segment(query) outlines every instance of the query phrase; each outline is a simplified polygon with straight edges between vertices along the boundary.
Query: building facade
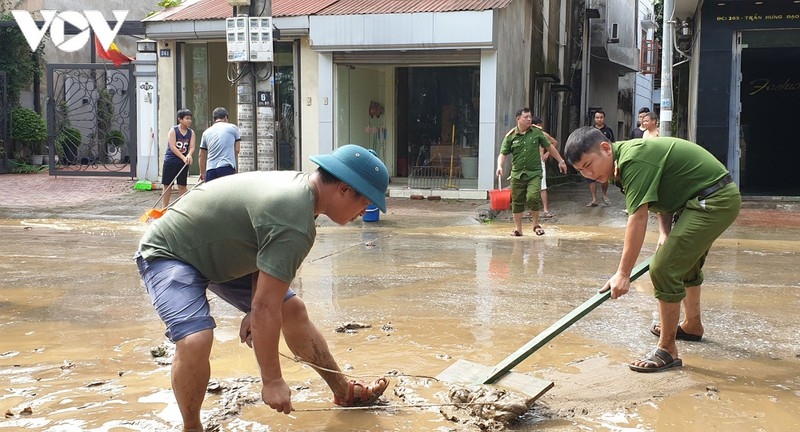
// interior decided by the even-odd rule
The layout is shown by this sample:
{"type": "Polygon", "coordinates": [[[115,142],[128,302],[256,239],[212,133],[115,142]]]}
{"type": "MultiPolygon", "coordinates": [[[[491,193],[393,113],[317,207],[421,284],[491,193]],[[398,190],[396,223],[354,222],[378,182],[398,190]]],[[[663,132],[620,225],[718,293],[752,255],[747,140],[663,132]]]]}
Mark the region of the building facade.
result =
{"type": "MultiPolygon", "coordinates": [[[[463,193],[493,189],[496,157],[503,135],[516,124],[514,112],[525,105],[547,120],[545,126],[558,131],[564,115],[565,92],[550,91],[552,85],[565,82],[567,51],[567,7],[558,2],[538,2],[531,0],[498,0],[467,2],[458,8],[442,2],[401,6],[351,0],[328,1],[298,6],[287,0],[272,1],[273,25],[281,34],[275,41],[275,63],[276,169],[315,169],[307,156],[331,151],[341,145],[353,143],[374,149],[385,161],[395,184],[408,184],[409,188],[451,188],[463,193]]],[[[178,108],[187,107],[195,113],[194,129],[200,133],[209,123],[210,112],[216,106],[235,107],[236,67],[225,59],[225,19],[234,13],[225,0],[189,0],[177,8],[170,8],[144,20],[148,37],[159,41],[159,136],[165,136],[178,108]]]]}
{"type": "Polygon", "coordinates": [[[775,0],[766,2],[752,1],[712,2],[703,4],[695,21],[700,23],[699,32],[694,49],[692,75],[696,77],[696,83],[688,90],[697,110],[692,110],[689,122],[693,127],[696,141],[708,149],[726,164],[744,193],[748,195],[800,196],[800,184],[793,173],[792,163],[800,157],[800,147],[793,144],[797,141],[791,124],[785,124],[784,120],[793,117],[794,105],[800,98],[800,3],[792,0],[775,0]]]}

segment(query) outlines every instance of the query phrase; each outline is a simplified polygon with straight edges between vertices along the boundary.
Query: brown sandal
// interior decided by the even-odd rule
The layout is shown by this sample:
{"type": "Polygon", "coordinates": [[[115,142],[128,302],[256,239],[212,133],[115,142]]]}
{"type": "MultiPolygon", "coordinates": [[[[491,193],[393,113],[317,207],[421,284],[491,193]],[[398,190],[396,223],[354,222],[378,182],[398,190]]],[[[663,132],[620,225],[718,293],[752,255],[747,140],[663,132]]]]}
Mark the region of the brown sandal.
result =
{"type": "Polygon", "coordinates": [[[537,236],[540,236],[545,234],[545,232],[543,229],[540,225],[535,225],[533,228],[533,230],[537,236]]]}
{"type": "Polygon", "coordinates": [[[348,388],[344,399],[334,395],[333,403],[339,406],[345,407],[368,406],[374,405],[387,388],[389,384],[389,380],[385,377],[381,377],[370,383],[358,380],[350,380],[348,383],[348,388]],[[356,385],[362,389],[357,396],[355,389],[356,385]]]}
{"type": "Polygon", "coordinates": [[[516,229],[512,231],[511,236],[518,237],[522,236],[522,233],[516,229]]]}

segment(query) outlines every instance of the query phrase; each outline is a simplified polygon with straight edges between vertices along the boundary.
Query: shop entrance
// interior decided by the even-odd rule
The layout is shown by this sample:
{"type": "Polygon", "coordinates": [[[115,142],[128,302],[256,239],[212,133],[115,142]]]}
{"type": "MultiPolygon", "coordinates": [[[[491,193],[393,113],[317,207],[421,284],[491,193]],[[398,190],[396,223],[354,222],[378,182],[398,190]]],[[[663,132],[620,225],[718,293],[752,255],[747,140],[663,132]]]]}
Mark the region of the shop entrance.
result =
{"type": "Polygon", "coordinates": [[[776,195],[795,196],[800,195],[800,183],[793,168],[794,162],[800,159],[800,146],[795,145],[797,134],[791,122],[785,121],[793,117],[800,94],[800,30],[783,31],[743,32],[742,40],[741,65],[741,85],[740,156],[739,163],[741,192],[750,195],[776,195]]]}
{"type": "Polygon", "coordinates": [[[409,178],[409,187],[414,176],[436,178],[433,183],[414,187],[446,187],[477,188],[480,69],[478,52],[415,52],[412,57],[394,53],[362,55],[351,53],[334,53],[334,60],[336,64],[335,131],[336,146],[353,143],[375,150],[388,166],[392,178],[409,178]]]}
{"type": "Polygon", "coordinates": [[[396,75],[398,142],[406,145],[398,145],[396,149],[398,176],[409,177],[409,185],[416,187],[477,187],[468,183],[477,181],[479,85],[479,66],[453,66],[449,67],[409,67],[397,68],[396,75]],[[420,184],[412,185],[412,179],[420,184]]]}

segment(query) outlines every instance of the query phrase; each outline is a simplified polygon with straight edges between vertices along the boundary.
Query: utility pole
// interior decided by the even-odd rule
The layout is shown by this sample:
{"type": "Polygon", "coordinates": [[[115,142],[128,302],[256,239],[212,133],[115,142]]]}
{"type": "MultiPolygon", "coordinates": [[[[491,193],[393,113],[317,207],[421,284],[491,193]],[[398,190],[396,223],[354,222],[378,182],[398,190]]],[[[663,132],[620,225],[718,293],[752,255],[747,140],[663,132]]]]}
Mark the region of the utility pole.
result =
{"type": "MultiPolygon", "coordinates": [[[[237,168],[239,172],[255,171],[255,163],[254,138],[255,134],[254,111],[254,88],[253,65],[248,62],[236,62],[236,91],[237,113],[237,125],[241,134],[240,149],[237,160],[237,168]]],[[[250,0],[229,0],[229,4],[235,4],[235,17],[243,17],[248,21],[252,7],[250,0]]],[[[249,40],[249,33],[243,36],[249,40]]]]}
{"type": "Polygon", "coordinates": [[[589,7],[589,0],[586,0],[583,23],[583,33],[582,72],[581,95],[581,106],[582,126],[593,125],[592,120],[589,116],[590,102],[590,86],[591,74],[590,74],[592,41],[591,34],[591,19],[596,19],[601,17],[598,9],[589,7]]]}
{"type": "MultiPolygon", "coordinates": [[[[274,68],[273,60],[266,62],[252,63],[255,81],[255,93],[254,91],[256,109],[255,128],[255,166],[258,171],[276,170],[275,121],[274,68]]],[[[251,15],[270,18],[268,26],[272,27],[272,21],[271,0],[253,0],[251,6],[251,15]]],[[[273,47],[270,51],[274,51],[274,39],[269,40],[273,47]]]]}
{"type": "MultiPolygon", "coordinates": [[[[275,127],[274,120],[273,61],[250,61],[237,63],[237,72],[238,80],[236,84],[238,126],[241,134],[240,151],[238,161],[239,172],[258,170],[275,170],[275,147],[274,143],[275,127]]],[[[271,17],[271,0],[251,0],[248,10],[237,6],[237,15],[245,15],[249,17],[271,17]],[[242,8],[247,13],[241,13],[242,8]]],[[[247,37],[251,38],[256,29],[251,28],[247,37]]],[[[273,23],[270,18],[269,25],[273,23]]]]}
{"type": "Polygon", "coordinates": [[[591,49],[590,42],[590,24],[588,16],[587,7],[584,8],[582,43],[582,53],[581,66],[582,72],[581,76],[580,115],[579,126],[583,126],[587,125],[588,105],[589,69],[590,53],[591,49]]]}
{"type": "Polygon", "coordinates": [[[672,76],[672,61],[674,30],[674,20],[675,0],[663,0],[663,21],[662,57],[660,97],[660,137],[671,136],[671,132],[673,105],[672,76]]]}
{"type": "Polygon", "coordinates": [[[239,79],[236,83],[237,113],[237,125],[241,133],[240,149],[238,157],[238,172],[255,171],[255,162],[254,139],[255,133],[254,110],[254,88],[253,65],[246,62],[237,63],[237,75],[239,79]]]}

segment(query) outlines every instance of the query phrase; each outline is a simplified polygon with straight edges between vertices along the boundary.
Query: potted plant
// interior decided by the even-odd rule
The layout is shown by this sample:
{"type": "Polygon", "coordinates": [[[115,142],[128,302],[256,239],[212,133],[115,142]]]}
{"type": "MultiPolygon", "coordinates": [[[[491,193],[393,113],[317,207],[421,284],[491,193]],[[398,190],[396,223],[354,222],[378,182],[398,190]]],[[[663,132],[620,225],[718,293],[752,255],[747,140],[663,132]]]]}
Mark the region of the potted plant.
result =
{"type": "Polygon", "coordinates": [[[56,139],[56,155],[59,161],[63,164],[75,164],[78,160],[78,150],[82,143],[82,136],[80,130],[71,126],[65,126],[59,133],[56,139]]]}
{"type": "Polygon", "coordinates": [[[107,135],[105,141],[107,153],[109,157],[114,163],[122,161],[122,154],[126,141],[124,134],[119,130],[111,130],[107,135]]]}
{"type": "Polygon", "coordinates": [[[105,141],[107,146],[109,146],[109,150],[118,150],[118,148],[125,145],[125,137],[123,133],[119,130],[111,130],[108,134],[105,141]]]}
{"type": "Polygon", "coordinates": [[[39,156],[38,165],[42,165],[43,149],[42,144],[47,140],[48,134],[46,123],[42,117],[37,113],[29,108],[19,107],[12,110],[11,115],[11,138],[17,145],[18,158],[26,161],[34,155],[39,156]]]}

